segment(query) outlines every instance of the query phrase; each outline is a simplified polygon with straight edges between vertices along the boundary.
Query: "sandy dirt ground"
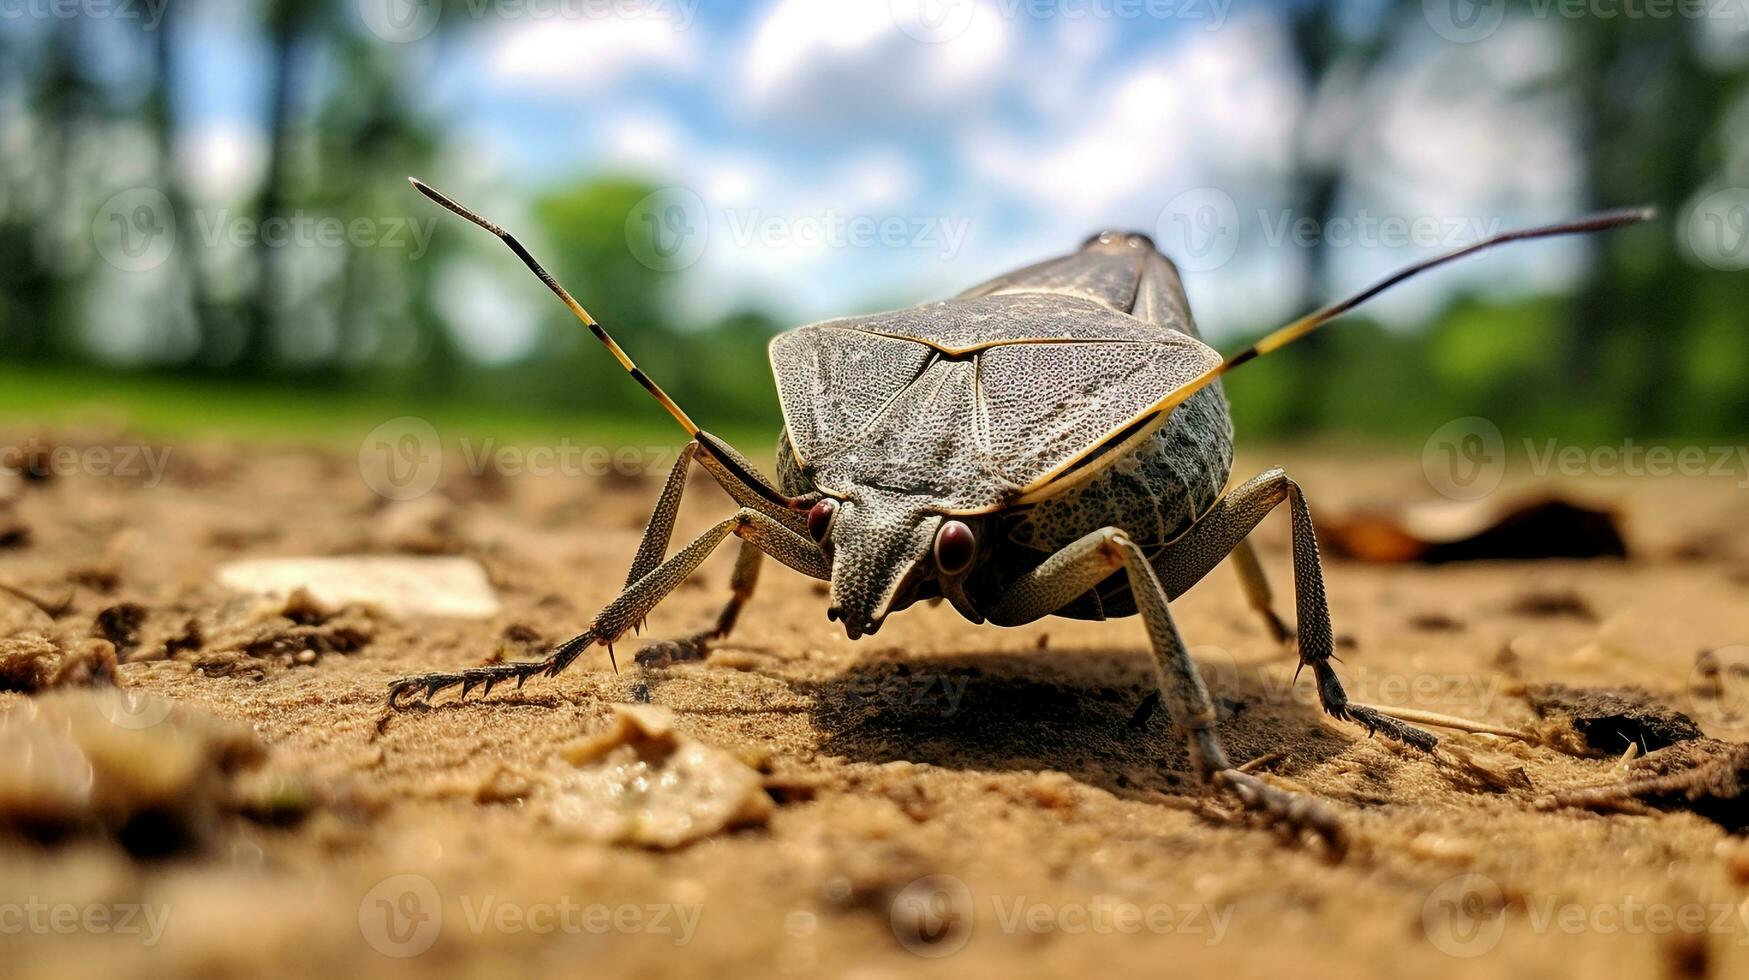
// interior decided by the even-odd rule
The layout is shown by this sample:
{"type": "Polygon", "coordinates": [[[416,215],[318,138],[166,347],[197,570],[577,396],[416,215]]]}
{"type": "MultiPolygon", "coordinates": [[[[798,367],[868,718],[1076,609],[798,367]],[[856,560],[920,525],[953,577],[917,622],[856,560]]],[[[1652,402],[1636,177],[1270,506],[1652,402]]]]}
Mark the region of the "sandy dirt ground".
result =
{"type": "MultiPolygon", "coordinates": [[[[161,480],[72,472],[0,485],[0,632],[9,638],[0,783],[0,971],[8,976],[312,975],[527,976],[1121,976],[1749,976],[1749,846],[1686,806],[1611,812],[1538,805],[1564,789],[1621,782],[1630,734],[1602,732],[1598,752],[1575,752],[1526,695],[1542,684],[1640,688],[1725,741],[1746,738],[1739,674],[1705,688],[1696,653],[1749,665],[1748,512],[1739,477],[1582,479],[1560,489],[1618,509],[1634,555],[1629,560],[1325,566],[1344,675],[1352,697],[1544,732],[1543,743],[1443,732],[1452,757],[1433,759],[1320,716],[1306,678],[1293,687],[1293,656],[1270,640],[1225,565],[1174,605],[1180,627],[1221,704],[1220,737],[1270,781],[1323,799],[1350,831],[1347,855],[1277,833],[1203,790],[1165,716],[1131,724],[1153,678],[1143,630],[1135,620],[998,629],[967,624],[947,607],[910,609],[858,643],[825,619],[821,587],[771,562],[736,634],[708,660],[640,670],[623,640],[617,674],[597,649],[557,677],[458,701],[453,690],[384,721],[384,688],[396,675],[535,656],[579,630],[619,587],[661,478],[469,477],[455,458],[431,494],[395,503],[372,491],[348,451],[175,445],[161,480]],[[615,703],[667,706],[679,732],[761,774],[770,811],[670,849],[603,842],[563,819],[550,786],[564,747],[609,727],[615,703]],[[215,568],[239,557],[446,554],[478,559],[504,607],[485,619],[414,617],[239,598],[214,584],[215,568]],[[119,686],[174,706],[79,735],[112,672],[119,686]]],[[[1238,477],[1281,463],[1305,485],[1316,515],[1431,496],[1415,450],[1389,455],[1241,454],[1238,477]]],[[[730,555],[713,559],[649,619],[644,639],[682,636],[710,622],[726,593],[730,555]]],[[[1283,615],[1292,616],[1285,513],[1256,533],[1283,615]]],[[[695,481],[676,541],[730,512],[725,495],[695,481]]]]}

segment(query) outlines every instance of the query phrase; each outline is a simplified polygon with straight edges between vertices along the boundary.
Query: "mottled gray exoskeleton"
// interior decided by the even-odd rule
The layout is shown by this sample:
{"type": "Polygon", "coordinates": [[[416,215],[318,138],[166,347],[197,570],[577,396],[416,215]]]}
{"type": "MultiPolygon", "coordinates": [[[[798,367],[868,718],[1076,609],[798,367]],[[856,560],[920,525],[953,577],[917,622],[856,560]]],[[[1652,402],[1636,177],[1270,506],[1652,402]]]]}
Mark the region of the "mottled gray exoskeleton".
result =
{"type": "Polygon", "coordinates": [[[1422,749],[1434,749],[1435,737],[1346,697],[1331,663],[1332,633],[1310,511],[1298,484],[1284,470],[1270,470],[1225,493],[1232,459],[1232,426],[1218,377],[1242,362],[1285,345],[1414,273],[1502,241],[1609,228],[1645,217],[1636,211],[1501,235],[1412,267],[1341,303],[1318,311],[1225,361],[1197,334],[1175,266],[1144,235],[1112,232],[1090,237],[1076,252],[996,278],[952,299],[889,313],[827,321],[780,334],[769,349],[783,412],[775,481],[763,477],[743,455],[695,425],[515,239],[499,228],[415,180],[421,193],[501,237],[691,435],[661,492],[621,594],[581,633],[543,660],[405,677],[390,686],[391,707],[408,691],[438,692],[559,673],[593,643],[611,644],[635,626],[727,537],[742,538],[730,599],[714,627],[686,641],[664,645],[664,656],[695,656],[728,633],[753,589],[762,552],[831,586],[828,614],[854,639],[877,631],[888,616],[921,600],[943,598],[968,620],[1012,627],[1053,615],[1092,620],[1139,614],[1149,634],[1163,701],[1173,723],[1186,733],[1199,775],[1233,792],[1244,805],[1335,838],[1334,824],[1317,807],[1232,766],[1216,738],[1214,708],[1172,619],[1168,604],[1230,555],[1252,604],[1278,641],[1291,634],[1271,608],[1270,590],[1246,535],[1283,501],[1290,507],[1299,664],[1311,670],[1325,711],[1422,749]],[[670,557],[666,553],[690,465],[703,465],[741,508],[670,557]]]}

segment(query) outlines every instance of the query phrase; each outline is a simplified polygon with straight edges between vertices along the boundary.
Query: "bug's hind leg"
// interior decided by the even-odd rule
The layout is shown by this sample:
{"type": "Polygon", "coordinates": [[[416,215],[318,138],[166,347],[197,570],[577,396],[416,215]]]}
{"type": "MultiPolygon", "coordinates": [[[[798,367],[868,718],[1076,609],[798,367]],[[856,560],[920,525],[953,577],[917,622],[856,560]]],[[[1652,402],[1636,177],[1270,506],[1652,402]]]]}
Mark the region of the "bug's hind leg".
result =
{"type": "Polygon", "coordinates": [[[729,535],[736,535],[798,571],[816,578],[829,577],[830,569],[816,544],[786,525],[752,508],[743,507],[733,516],[710,528],[672,557],[650,571],[622,593],[598,614],[588,630],[557,648],[546,660],[490,665],[457,671],[413,675],[390,682],[388,707],[399,708],[405,695],[422,688],[427,698],[447,688],[460,686],[464,695],[475,686],[490,686],[515,678],[519,684],[538,674],[552,676],[562,671],[585,650],[597,643],[610,645],[639,622],[698,567],[729,535]]]}
{"type": "Polygon", "coordinates": [[[1274,609],[1272,591],[1252,540],[1248,537],[1240,540],[1229,556],[1241,581],[1248,603],[1264,622],[1265,628],[1275,642],[1279,644],[1285,643],[1293,637],[1293,631],[1274,609]]]}
{"type": "Polygon", "coordinates": [[[1106,527],[1071,543],[1016,582],[1009,592],[989,611],[988,620],[998,625],[1017,625],[1046,616],[1092,588],[1119,569],[1126,570],[1136,603],[1150,636],[1161,697],[1175,726],[1185,733],[1193,765],[1203,779],[1230,792],[1245,807],[1290,830],[1314,833],[1338,854],[1346,848],[1346,837],[1339,821],[1323,804],[1306,796],[1285,791],[1231,765],[1215,731],[1216,711],[1169,611],[1167,592],[1143,551],[1121,530],[1106,527]]]}
{"type": "Polygon", "coordinates": [[[1289,505],[1292,530],[1293,567],[1300,667],[1312,669],[1322,708],[1333,717],[1357,722],[1369,730],[1431,753],[1439,740],[1428,732],[1389,717],[1370,706],[1350,702],[1332,665],[1334,641],[1312,516],[1300,487],[1281,469],[1271,469],[1227,494],[1183,536],[1157,553],[1152,561],[1170,596],[1182,594],[1225,556],[1233,552],[1263,517],[1285,500],[1289,505]]]}

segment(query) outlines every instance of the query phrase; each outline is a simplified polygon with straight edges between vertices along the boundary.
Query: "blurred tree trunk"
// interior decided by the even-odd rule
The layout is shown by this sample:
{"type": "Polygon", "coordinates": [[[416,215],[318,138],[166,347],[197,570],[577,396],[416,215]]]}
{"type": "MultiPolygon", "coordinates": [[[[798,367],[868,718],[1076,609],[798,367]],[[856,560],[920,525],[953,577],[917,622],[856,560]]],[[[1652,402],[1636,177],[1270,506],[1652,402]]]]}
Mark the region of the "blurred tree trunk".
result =
{"type": "MultiPolygon", "coordinates": [[[[1385,49],[1386,32],[1381,25],[1365,41],[1344,38],[1338,3],[1319,0],[1294,7],[1286,16],[1291,45],[1307,94],[1307,110],[1298,122],[1295,135],[1296,171],[1291,220],[1311,219],[1320,236],[1329,225],[1339,201],[1343,180],[1340,155],[1319,153],[1312,127],[1320,115],[1315,104],[1323,83],[1338,65],[1354,73],[1354,91],[1360,91],[1385,49]]],[[[1319,407],[1330,378],[1334,376],[1329,367],[1334,347],[1328,332],[1315,332],[1296,343],[1291,383],[1295,391],[1285,402],[1295,408],[1280,419],[1281,433],[1289,436],[1319,429],[1324,419],[1319,407]]],[[[1305,251],[1306,271],[1295,315],[1314,309],[1325,301],[1328,284],[1328,247],[1321,242],[1305,251]]],[[[1333,147],[1348,143],[1345,134],[1331,143],[1333,147]]]]}
{"type": "MultiPolygon", "coordinates": [[[[183,229],[183,241],[188,244],[195,219],[186,185],[176,165],[176,127],[172,107],[173,89],[179,69],[178,55],[173,35],[183,16],[183,6],[163,2],[157,29],[149,32],[154,74],[152,85],[143,110],[146,124],[152,129],[159,152],[158,168],[163,191],[170,204],[177,227],[183,229]]],[[[185,247],[180,252],[176,266],[188,298],[188,305],[197,338],[197,351],[205,350],[218,330],[216,311],[201,256],[195,248],[185,247]]]]}
{"type": "MultiPolygon", "coordinates": [[[[336,62],[343,66],[350,83],[324,108],[318,124],[324,163],[323,186],[312,193],[325,211],[380,220],[404,217],[413,222],[435,221],[429,205],[406,185],[406,174],[424,172],[436,147],[435,129],[407,99],[407,80],[383,48],[341,30],[326,39],[336,62]]],[[[337,346],[341,368],[358,366],[352,355],[377,343],[385,330],[406,330],[416,353],[412,369],[420,391],[459,391],[467,383],[468,365],[436,309],[437,254],[414,255],[406,249],[354,245],[347,247],[332,300],[339,334],[337,346]],[[406,304],[391,311],[383,304],[397,282],[405,288],[406,304]]],[[[434,253],[443,251],[443,242],[428,242],[434,253]]]]}
{"type": "Polygon", "coordinates": [[[1683,201],[1710,178],[1708,141],[1724,112],[1729,89],[1700,64],[1690,23],[1681,17],[1607,21],[1584,19],[1572,22],[1575,62],[1571,77],[1578,113],[1579,148],[1586,165],[1586,196],[1593,209],[1652,203],[1660,210],[1659,247],[1630,250],[1621,245],[1623,237],[1648,232],[1635,229],[1596,243],[1600,253],[1572,305],[1573,319],[1567,332],[1565,392],[1576,404],[1592,404],[1611,430],[1655,437],[1672,435],[1679,410],[1683,355],[1698,315],[1693,270],[1677,252],[1683,201]]]}
{"type": "MultiPolygon", "coordinates": [[[[34,80],[21,74],[17,80],[44,138],[32,149],[31,159],[24,161],[20,201],[0,231],[0,283],[4,287],[6,314],[0,322],[0,348],[10,357],[41,360],[66,356],[74,350],[68,299],[72,286],[62,270],[58,230],[63,227],[55,210],[79,198],[74,183],[80,170],[74,164],[78,134],[96,116],[96,90],[79,68],[79,27],[75,21],[62,18],[46,31],[34,63],[39,68],[34,80]]],[[[22,44],[17,37],[7,39],[9,47],[22,44]]]]}
{"type": "MultiPolygon", "coordinates": [[[[260,230],[287,217],[291,154],[293,149],[295,100],[302,90],[306,31],[318,5],[299,0],[270,0],[265,14],[271,52],[268,129],[269,141],[268,165],[255,213],[260,230]]],[[[275,357],[275,333],[284,303],[283,249],[269,244],[259,235],[253,247],[256,281],[245,311],[234,360],[235,373],[259,377],[271,371],[275,357]]]]}

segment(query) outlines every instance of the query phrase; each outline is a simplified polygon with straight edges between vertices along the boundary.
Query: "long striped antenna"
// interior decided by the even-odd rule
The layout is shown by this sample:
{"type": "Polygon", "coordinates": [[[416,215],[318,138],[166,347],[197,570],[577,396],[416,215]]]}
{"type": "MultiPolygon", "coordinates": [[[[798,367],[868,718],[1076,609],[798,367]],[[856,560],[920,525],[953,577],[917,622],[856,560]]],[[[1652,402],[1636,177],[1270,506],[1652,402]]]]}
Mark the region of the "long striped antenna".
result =
{"type": "Polygon", "coordinates": [[[1407,267],[1353,295],[1305,316],[1267,335],[1249,347],[1228,358],[1208,375],[1198,379],[1194,387],[1200,388],[1242,364],[1287,345],[1348,312],[1382,292],[1423,272],[1498,245],[1517,241],[1603,231],[1651,219],[1656,213],[1650,208],[1616,210],[1561,223],[1501,233],[1407,267]]]}
{"type": "Polygon", "coordinates": [[[687,432],[694,439],[701,437],[701,430],[667,393],[641,371],[620,346],[577,300],[546,271],[517,239],[500,227],[414,177],[408,177],[410,184],[422,194],[446,209],[489,231],[503,241],[522,261],[608,349],[629,375],[650,393],[687,432]]]}

